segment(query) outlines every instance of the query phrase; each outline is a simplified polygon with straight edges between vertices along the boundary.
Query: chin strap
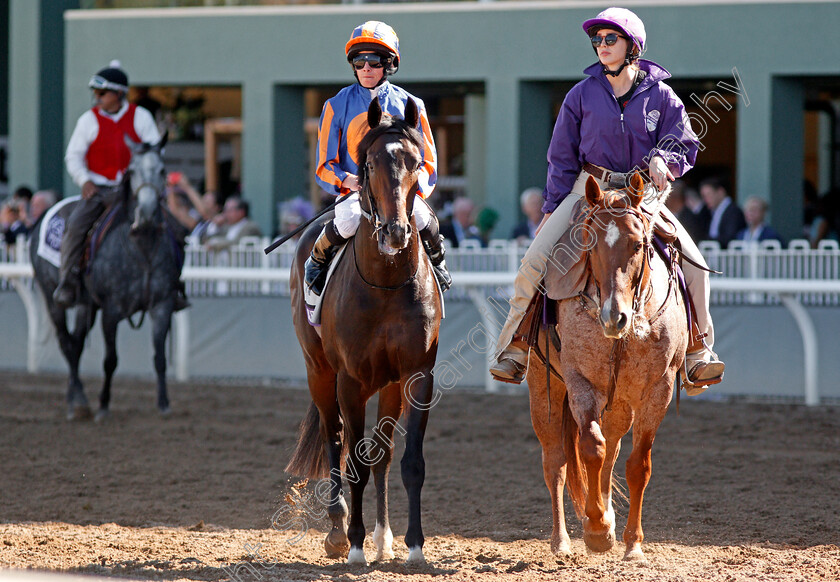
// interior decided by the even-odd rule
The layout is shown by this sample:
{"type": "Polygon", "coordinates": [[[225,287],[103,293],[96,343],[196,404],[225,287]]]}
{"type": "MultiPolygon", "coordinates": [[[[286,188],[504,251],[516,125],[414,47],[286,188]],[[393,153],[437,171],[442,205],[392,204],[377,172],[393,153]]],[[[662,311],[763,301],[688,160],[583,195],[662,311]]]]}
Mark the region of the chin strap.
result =
{"type": "Polygon", "coordinates": [[[623,63],[616,71],[612,71],[605,65],[601,66],[605,75],[613,76],[614,77],[618,77],[625,68],[633,62],[629,54],[628,54],[623,63]]]}

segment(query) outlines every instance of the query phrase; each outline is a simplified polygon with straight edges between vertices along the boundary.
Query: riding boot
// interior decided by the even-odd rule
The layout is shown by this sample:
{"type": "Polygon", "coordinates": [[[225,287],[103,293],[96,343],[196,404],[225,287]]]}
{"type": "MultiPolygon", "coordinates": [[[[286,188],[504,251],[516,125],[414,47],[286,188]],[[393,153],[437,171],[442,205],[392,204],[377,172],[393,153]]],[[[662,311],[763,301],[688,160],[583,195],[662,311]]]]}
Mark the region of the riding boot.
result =
{"type": "Polygon", "coordinates": [[[67,268],[62,263],[62,266],[59,283],[53,294],[53,301],[60,308],[67,309],[76,303],[81,282],[81,274],[78,265],[72,265],[67,268]]]}
{"type": "Polygon", "coordinates": [[[424,247],[429,257],[438,283],[442,291],[448,290],[452,284],[452,279],[445,262],[445,251],[443,243],[444,237],[443,235],[432,233],[431,227],[420,231],[420,236],[423,242],[424,247]]]}
{"type": "Polygon", "coordinates": [[[325,226],[313,246],[310,257],[306,260],[304,281],[314,294],[320,296],[323,291],[330,264],[341,245],[348,241],[338,233],[333,222],[329,221],[325,226]]]}
{"type": "Polygon", "coordinates": [[[185,284],[183,280],[179,280],[177,283],[176,293],[174,301],[174,311],[180,311],[187,308],[191,306],[186,294],[186,288],[185,284]]]}
{"type": "Polygon", "coordinates": [[[702,393],[711,385],[721,382],[725,371],[725,363],[719,359],[716,353],[708,346],[700,333],[696,323],[692,327],[690,341],[685,358],[684,372],[685,380],[684,386],[688,396],[694,396],[702,393]]]}
{"type": "Polygon", "coordinates": [[[429,221],[425,228],[421,229],[419,233],[421,239],[424,247],[429,257],[438,283],[442,291],[448,290],[452,284],[452,279],[445,262],[445,251],[443,243],[444,238],[440,233],[439,222],[436,216],[432,213],[429,217],[429,221]]]}

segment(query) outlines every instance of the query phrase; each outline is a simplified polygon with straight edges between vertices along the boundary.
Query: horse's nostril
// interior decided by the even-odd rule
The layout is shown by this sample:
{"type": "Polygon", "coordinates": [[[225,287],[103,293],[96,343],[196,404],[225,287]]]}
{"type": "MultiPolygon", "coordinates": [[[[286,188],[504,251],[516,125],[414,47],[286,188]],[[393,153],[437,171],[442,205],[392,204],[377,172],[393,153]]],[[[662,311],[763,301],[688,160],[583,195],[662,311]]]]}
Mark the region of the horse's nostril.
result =
{"type": "Polygon", "coordinates": [[[627,325],[628,319],[628,318],[625,313],[621,313],[618,318],[617,323],[616,325],[618,330],[622,330],[627,325]]]}

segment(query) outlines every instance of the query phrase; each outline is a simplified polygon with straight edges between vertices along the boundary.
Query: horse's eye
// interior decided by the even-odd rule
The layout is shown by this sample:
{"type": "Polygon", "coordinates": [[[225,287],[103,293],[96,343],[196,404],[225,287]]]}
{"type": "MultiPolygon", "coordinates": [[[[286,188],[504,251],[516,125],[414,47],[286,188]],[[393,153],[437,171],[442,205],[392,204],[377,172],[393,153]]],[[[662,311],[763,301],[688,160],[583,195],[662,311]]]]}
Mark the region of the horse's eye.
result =
{"type": "Polygon", "coordinates": [[[366,162],[366,169],[368,173],[368,174],[372,174],[374,170],[374,167],[372,163],[370,162],[366,162]]]}
{"type": "Polygon", "coordinates": [[[638,252],[642,250],[644,246],[643,242],[640,241],[636,243],[635,247],[635,251],[638,252]]]}

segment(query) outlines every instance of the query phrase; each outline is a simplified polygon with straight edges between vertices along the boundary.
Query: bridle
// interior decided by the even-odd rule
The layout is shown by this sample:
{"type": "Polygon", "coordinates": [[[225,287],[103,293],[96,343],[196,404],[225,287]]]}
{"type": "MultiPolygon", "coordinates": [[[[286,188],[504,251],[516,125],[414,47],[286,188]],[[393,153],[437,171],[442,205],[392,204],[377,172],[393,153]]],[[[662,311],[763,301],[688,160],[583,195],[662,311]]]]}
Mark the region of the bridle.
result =
{"type": "MultiPolygon", "coordinates": [[[[652,243],[653,231],[652,222],[639,207],[625,206],[621,210],[624,214],[631,213],[641,221],[644,233],[642,244],[642,266],[638,277],[634,285],[632,310],[628,324],[632,330],[636,316],[643,315],[645,307],[653,294],[653,288],[651,275],[654,247],[652,243]]],[[[622,356],[626,341],[626,337],[614,339],[609,359],[610,373],[605,410],[611,410],[622,356]]],[[[675,264],[677,255],[671,246],[671,259],[673,264],[668,273],[668,289],[661,306],[647,322],[650,327],[665,311],[675,286],[676,268],[675,264]]],[[[584,214],[583,223],[588,232],[593,232],[591,224],[595,216],[604,212],[615,218],[614,207],[608,206],[606,200],[604,204],[592,207],[584,214]]],[[[592,271],[591,264],[591,254],[596,245],[588,245],[586,250],[587,276],[595,281],[595,287],[600,299],[600,286],[592,271]]],[[[600,310],[601,305],[585,293],[589,285],[588,281],[580,293],[580,299],[585,310],[589,312],[587,302],[595,306],[596,310],[600,310]]]]}
{"type": "MultiPolygon", "coordinates": [[[[359,194],[360,200],[360,211],[362,215],[372,226],[371,238],[377,240],[384,225],[379,215],[371,189],[368,169],[366,167],[362,175],[362,182],[359,194]],[[363,199],[370,210],[366,210],[361,202],[363,199]]],[[[398,285],[392,286],[382,286],[369,282],[362,273],[359,267],[357,255],[354,251],[354,261],[357,273],[364,283],[373,288],[387,290],[395,290],[403,288],[416,278],[420,262],[418,261],[414,271],[407,279],[398,285]]],[[[405,134],[396,127],[392,127],[382,133],[370,144],[368,151],[381,138],[390,134],[405,137],[405,134]]],[[[413,231],[410,221],[407,225],[407,235],[412,237],[413,231]]],[[[365,164],[367,164],[368,156],[366,151],[365,164]]]]}

